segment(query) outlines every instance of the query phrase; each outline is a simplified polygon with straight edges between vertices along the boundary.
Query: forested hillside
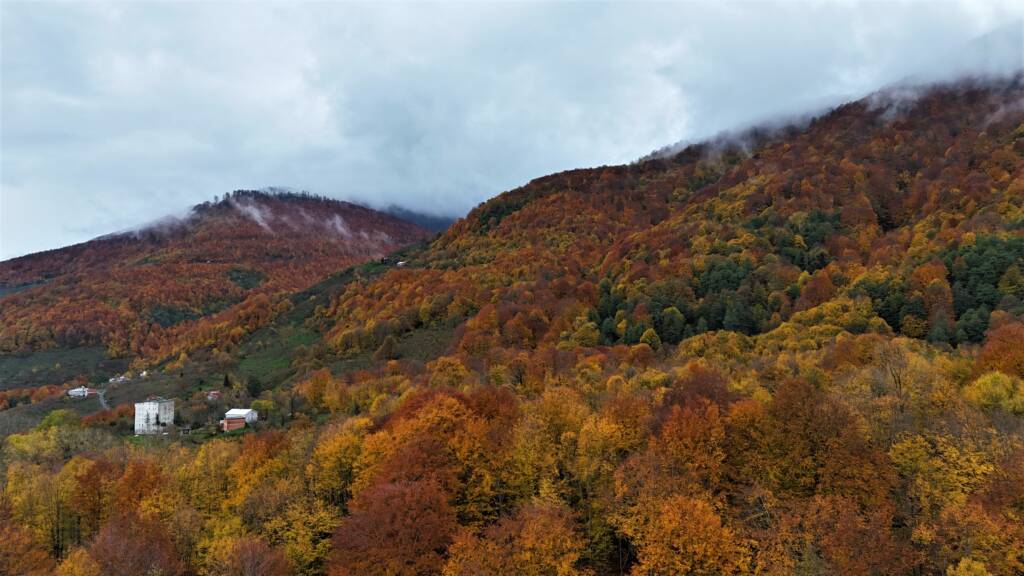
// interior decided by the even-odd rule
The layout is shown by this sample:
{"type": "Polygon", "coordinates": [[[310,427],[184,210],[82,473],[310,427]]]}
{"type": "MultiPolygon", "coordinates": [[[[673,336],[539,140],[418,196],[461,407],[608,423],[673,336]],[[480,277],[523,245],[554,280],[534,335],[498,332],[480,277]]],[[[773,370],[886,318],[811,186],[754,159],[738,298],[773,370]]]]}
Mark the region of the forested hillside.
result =
{"type": "MultiPolygon", "coordinates": [[[[143,365],[174,378],[185,436],[126,439],[127,404],[86,416],[58,409],[30,431],[9,436],[3,444],[0,569],[20,574],[307,575],[691,574],[1014,575],[1024,570],[1024,81],[1020,78],[883,92],[838,108],[806,125],[745,140],[722,139],[636,163],[549,175],[487,201],[430,243],[340,273],[309,287],[278,280],[284,291],[272,315],[233,338],[217,333],[184,347],[126,347],[143,365]],[[262,414],[255,430],[218,434],[211,429],[220,408],[245,404],[262,414]],[[211,406],[205,391],[222,390],[226,402],[211,406]]],[[[17,271],[17,283],[41,282],[45,271],[27,265],[17,271]]],[[[47,340],[17,338],[14,348],[47,340]]],[[[17,324],[5,306],[3,325],[17,324]]]]}
{"type": "Polygon", "coordinates": [[[104,346],[110,356],[155,360],[199,346],[228,345],[275,313],[279,294],[304,289],[333,271],[379,257],[402,246],[430,236],[427,231],[405,221],[357,205],[304,194],[278,192],[236,191],[215,202],[198,205],[184,218],[167,218],[131,232],[115,234],[74,246],[13,259],[0,264],[0,304],[5,312],[0,320],[0,354],[24,354],[53,347],[104,346]]]}

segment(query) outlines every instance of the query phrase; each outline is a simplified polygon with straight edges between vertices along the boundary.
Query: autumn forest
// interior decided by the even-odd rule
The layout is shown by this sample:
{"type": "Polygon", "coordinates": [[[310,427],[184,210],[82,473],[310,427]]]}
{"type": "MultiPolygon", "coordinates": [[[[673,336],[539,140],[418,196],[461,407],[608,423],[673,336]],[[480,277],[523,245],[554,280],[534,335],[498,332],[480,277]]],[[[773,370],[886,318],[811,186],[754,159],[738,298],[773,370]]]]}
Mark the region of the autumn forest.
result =
{"type": "Polygon", "coordinates": [[[798,125],[748,132],[654,154],[634,163],[553,173],[490,199],[438,235],[379,211],[315,196],[277,191],[237,191],[194,208],[189,216],[0,264],[0,574],[81,576],[630,575],[877,575],[1010,576],[1024,573],[1024,77],[878,92],[798,125]],[[174,398],[176,413],[166,435],[133,435],[135,404],[153,396],[174,398]],[[224,431],[217,423],[230,408],[253,408],[260,418],[241,430],[224,431]],[[77,386],[98,388],[103,394],[74,401],[66,393],[77,386]]]}

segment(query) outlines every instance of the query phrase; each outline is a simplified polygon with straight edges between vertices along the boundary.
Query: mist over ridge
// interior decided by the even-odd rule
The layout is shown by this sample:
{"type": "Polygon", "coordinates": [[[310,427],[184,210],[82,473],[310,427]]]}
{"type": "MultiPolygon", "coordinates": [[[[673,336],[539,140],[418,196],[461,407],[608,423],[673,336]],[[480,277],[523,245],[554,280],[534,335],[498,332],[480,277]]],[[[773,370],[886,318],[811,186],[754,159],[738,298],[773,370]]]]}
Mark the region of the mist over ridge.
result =
{"type": "Polygon", "coordinates": [[[379,208],[393,205],[443,219],[461,216],[478,203],[541,175],[579,167],[627,163],[674,142],[699,142],[719,134],[816,114],[899,81],[919,84],[968,73],[1001,73],[1021,65],[1021,7],[1015,3],[924,3],[900,4],[823,4],[808,12],[793,4],[535,5],[462,6],[436,5],[357,7],[333,3],[292,5],[114,4],[43,5],[6,3],[3,7],[3,137],[0,207],[0,259],[78,242],[182,210],[225,191],[277,183],[379,208]]]}

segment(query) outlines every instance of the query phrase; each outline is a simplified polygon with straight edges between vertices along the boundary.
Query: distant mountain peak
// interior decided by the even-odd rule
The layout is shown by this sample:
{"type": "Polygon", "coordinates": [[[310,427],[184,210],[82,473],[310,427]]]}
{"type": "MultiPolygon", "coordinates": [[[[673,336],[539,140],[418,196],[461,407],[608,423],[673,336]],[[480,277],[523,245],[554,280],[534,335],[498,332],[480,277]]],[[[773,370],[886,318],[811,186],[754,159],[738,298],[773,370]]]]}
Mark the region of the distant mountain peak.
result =
{"type": "Polygon", "coordinates": [[[226,313],[255,294],[274,294],[302,289],[332,273],[358,263],[375,260],[403,246],[428,238],[431,233],[415,224],[363,206],[304,193],[276,190],[239,190],[193,207],[185,216],[167,216],[133,230],[107,235],[84,243],[0,262],[0,291],[5,313],[0,326],[0,353],[29,350],[54,345],[106,344],[119,354],[140,355],[153,352],[132,336],[149,331],[153,322],[166,327],[221,311],[226,313]],[[17,331],[26,324],[40,328],[27,338],[17,331]]]}

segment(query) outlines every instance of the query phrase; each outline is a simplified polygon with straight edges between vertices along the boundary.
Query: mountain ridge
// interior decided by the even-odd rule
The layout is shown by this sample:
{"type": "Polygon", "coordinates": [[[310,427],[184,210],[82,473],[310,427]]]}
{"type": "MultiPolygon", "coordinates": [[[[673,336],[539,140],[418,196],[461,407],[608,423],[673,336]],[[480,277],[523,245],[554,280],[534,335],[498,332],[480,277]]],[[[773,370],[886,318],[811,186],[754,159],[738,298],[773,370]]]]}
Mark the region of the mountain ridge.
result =
{"type": "Polygon", "coordinates": [[[109,344],[111,339],[119,339],[131,349],[131,334],[151,328],[137,324],[147,314],[165,329],[178,321],[206,316],[210,310],[227,308],[258,293],[270,294],[304,288],[334,270],[362,261],[376,259],[402,245],[426,238],[430,233],[418,226],[359,205],[310,195],[239,190],[226,195],[223,200],[196,205],[185,217],[162,220],[134,230],[107,235],[78,245],[16,258],[0,263],[0,285],[20,287],[3,295],[5,308],[0,340],[8,352],[31,346],[32,339],[51,345],[59,342],[47,335],[35,336],[41,326],[51,326],[48,331],[66,335],[68,343],[109,344]],[[33,322],[33,297],[65,308],[61,317],[43,315],[33,322]],[[100,311],[113,334],[100,334],[82,308],[100,311]],[[179,310],[156,318],[152,312],[155,308],[179,310]],[[91,290],[103,295],[101,301],[85,295],[91,290]],[[181,283],[186,277],[192,285],[181,283]]]}
{"type": "MultiPolygon", "coordinates": [[[[886,117],[891,108],[876,107],[867,99],[843,106],[811,123],[794,138],[747,153],[739,146],[721,149],[708,156],[704,147],[689,147],[672,158],[629,165],[573,170],[546,176],[483,203],[434,241],[430,258],[435,268],[462,265],[465,273],[489,264],[534,269],[539,263],[564,280],[572,275],[570,265],[597,266],[587,255],[612,250],[603,267],[654,280],[677,269],[704,268],[703,260],[730,261],[722,255],[747,248],[756,259],[780,249],[794,280],[803,273],[813,274],[833,260],[848,268],[843,275],[899,255],[898,248],[914,238],[910,223],[919,220],[945,227],[936,217],[940,210],[967,210],[972,216],[962,227],[977,227],[972,233],[995,232],[1019,218],[1020,180],[1011,174],[1024,143],[1014,133],[1020,113],[1001,120],[1004,146],[986,172],[972,170],[972,147],[978,136],[987,148],[994,146],[980,130],[995,130],[994,116],[1021,98],[1020,78],[1003,83],[939,86],[914,103],[912,118],[886,117]],[[717,241],[733,244],[689,264],[693,245],[680,240],[705,235],[700,251],[712,250],[717,241]],[[656,250],[677,261],[652,272],[652,262],[638,262],[629,252],[641,255],[656,250]],[[752,224],[764,228],[760,242],[742,239],[752,224]],[[883,143],[869,140],[882,134],[892,148],[882,154],[883,143]],[[919,130],[914,149],[900,142],[919,130]],[[815,246],[800,246],[796,237],[814,238],[815,246]],[[789,237],[780,236],[771,228],[781,226],[789,237]],[[955,186],[955,195],[942,188],[955,186]]],[[[383,312],[399,299],[393,290],[367,304],[383,312]]],[[[437,277],[431,277],[420,287],[438,289],[437,277]]],[[[722,319],[717,312],[708,318],[712,328],[719,326],[722,319]]],[[[453,271],[451,291],[461,293],[453,271]]],[[[600,277],[592,275],[584,281],[596,285],[600,277]]]]}

